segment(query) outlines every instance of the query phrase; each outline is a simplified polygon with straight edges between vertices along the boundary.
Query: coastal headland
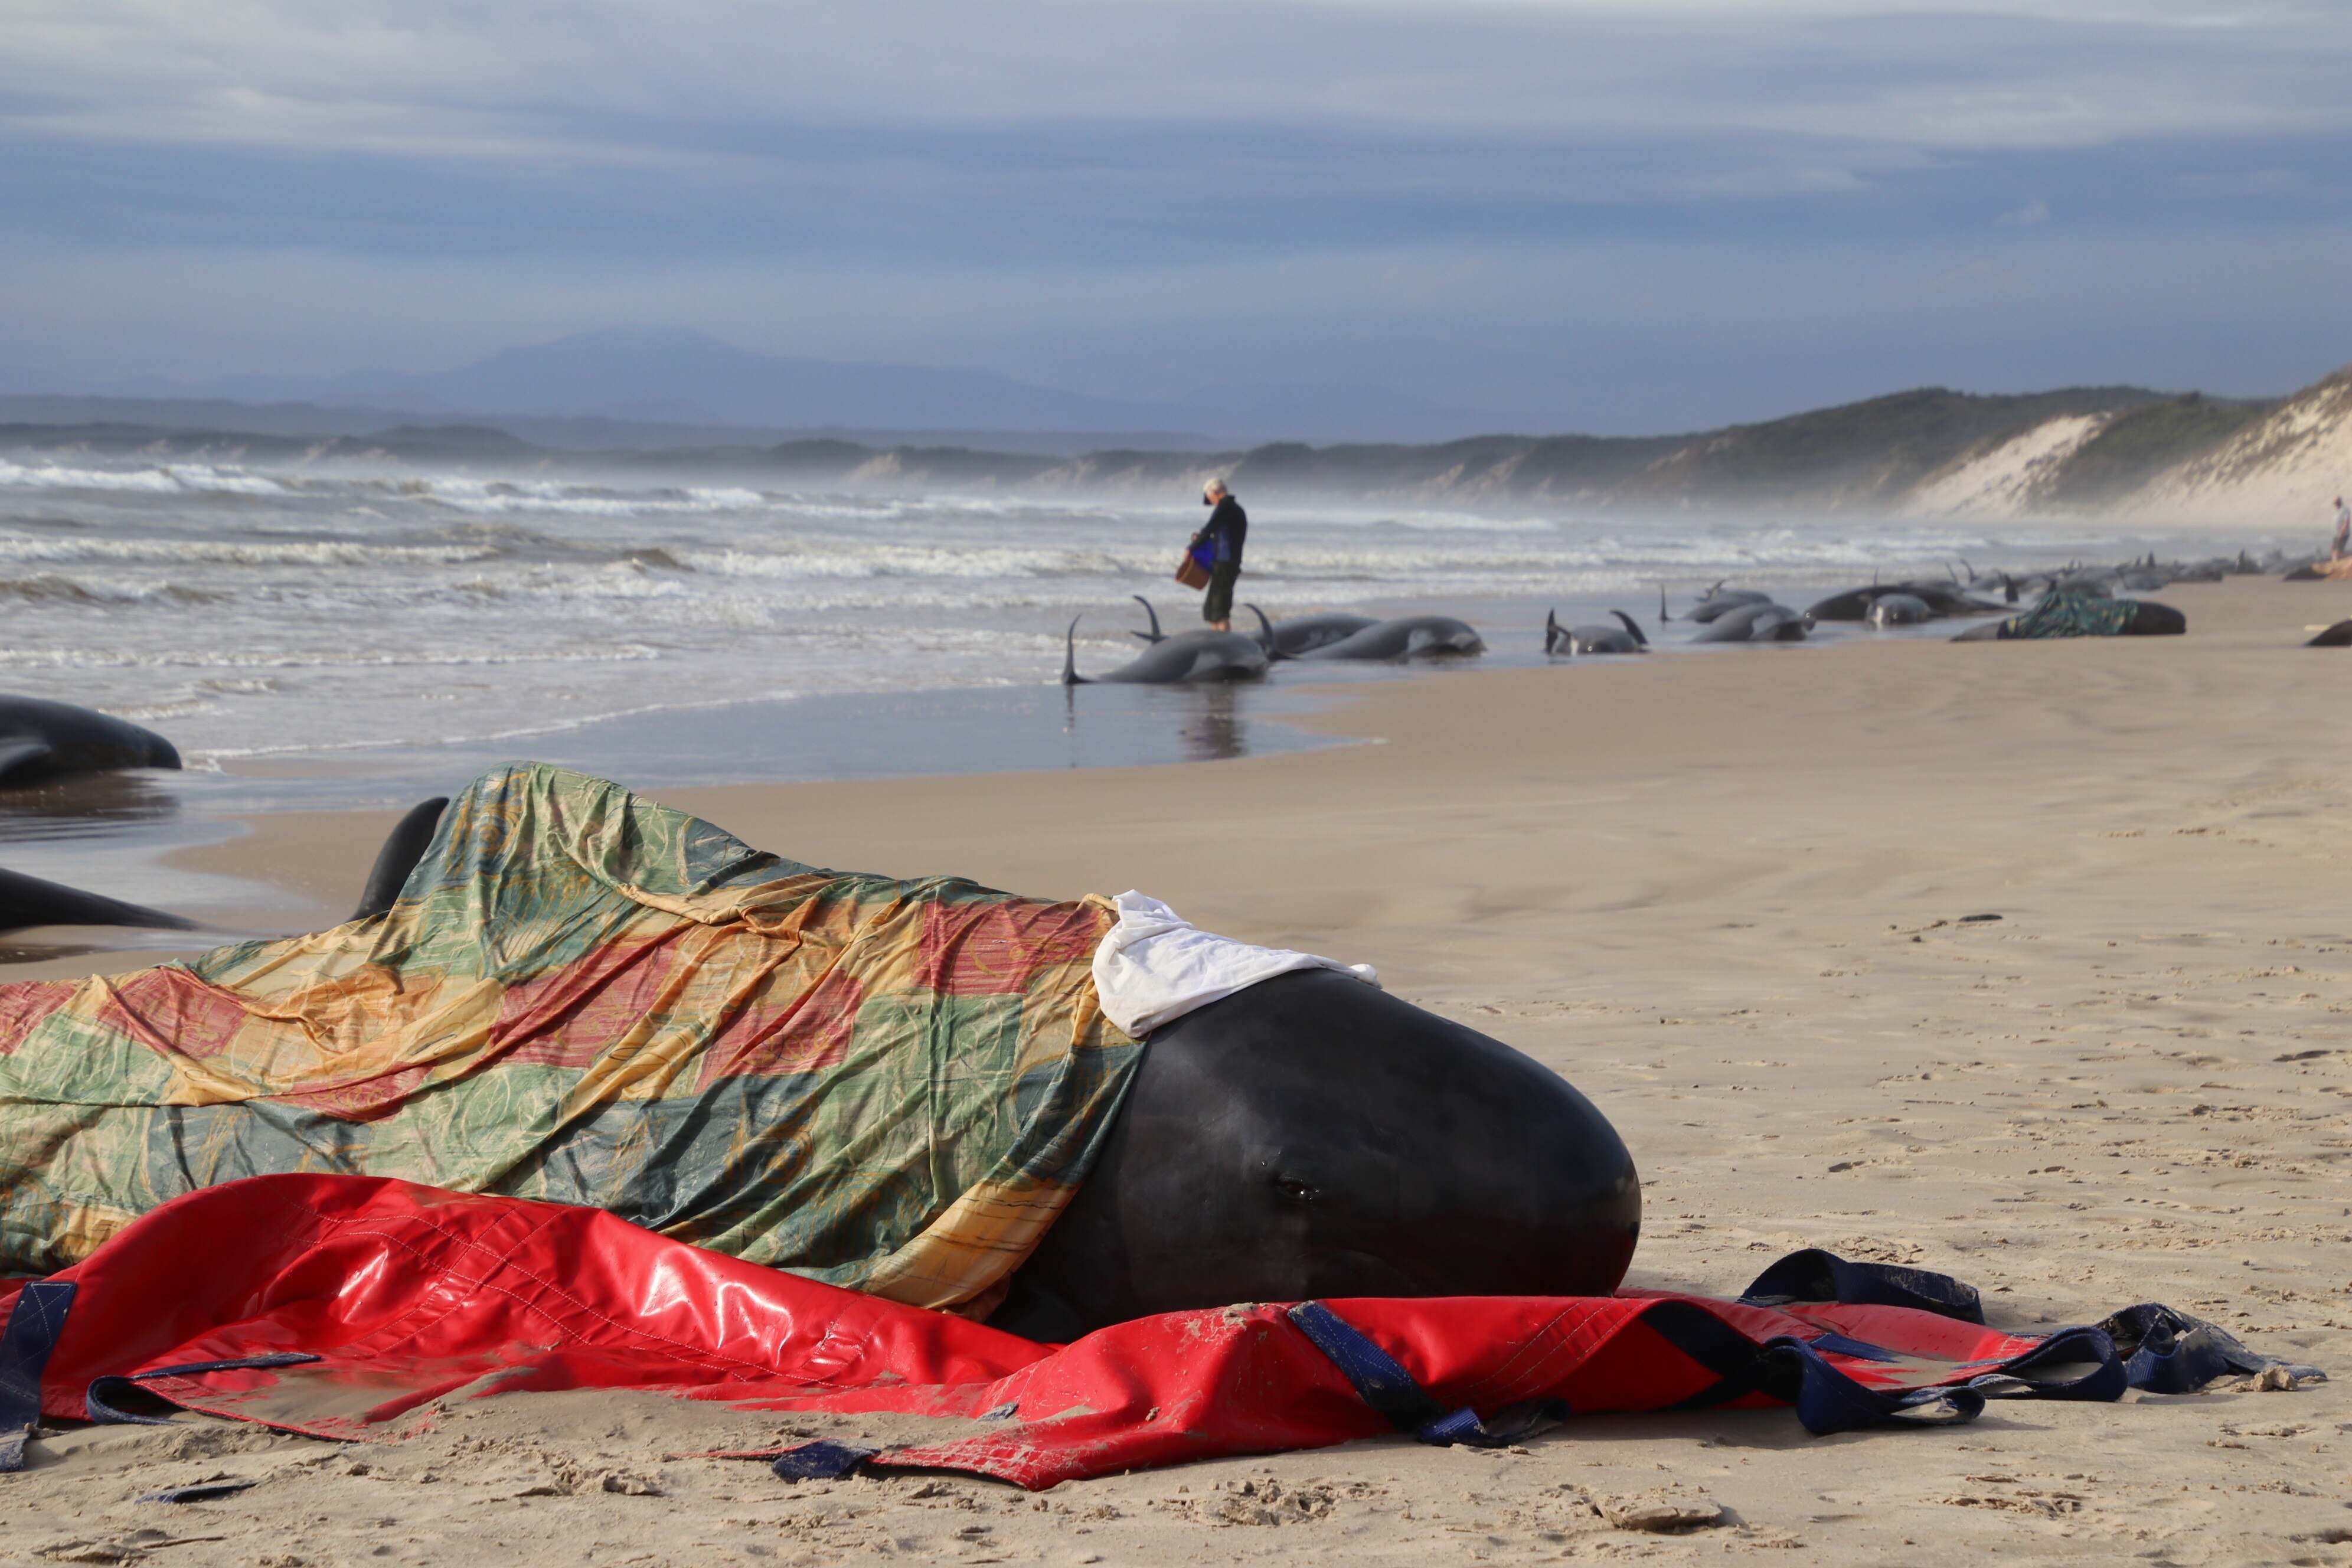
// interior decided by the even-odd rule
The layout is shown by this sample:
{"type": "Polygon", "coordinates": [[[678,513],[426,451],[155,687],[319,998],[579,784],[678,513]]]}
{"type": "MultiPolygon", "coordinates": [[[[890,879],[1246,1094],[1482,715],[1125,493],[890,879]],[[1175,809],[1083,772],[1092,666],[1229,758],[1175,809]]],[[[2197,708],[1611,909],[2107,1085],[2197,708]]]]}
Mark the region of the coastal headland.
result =
{"type": "MultiPolygon", "coordinates": [[[[111,1541],[158,1521],[140,1493],[220,1471],[264,1484],[169,1516],[179,1561],[518,1563],[980,1561],[1170,1563],[1260,1557],[1364,1563],[1634,1556],[1670,1563],[1792,1546],[1824,1563],[2342,1563],[2352,1530],[2343,1376],[2352,1365],[2352,1195],[2344,1097],[2352,1093],[2352,921],[2342,906],[2352,759],[2342,652],[2295,646],[2352,606],[2337,586],[2239,579],[2164,592],[2189,618],[2186,637],[1970,645],[1910,640],[1480,672],[1354,688],[1310,722],[1363,744],[1180,766],[655,791],[761,845],[817,863],[907,874],[952,872],[1034,895],[1144,889],[1213,931],[1377,964],[1395,992],[1507,1041],[1561,1071],[1613,1119],[1643,1171],[1646,1224],[1631,1283],[1734,1295],[1769,1260],[1805,1245],[1953,1273],[1981,1287],[1993,1322],[2050,1328],[2154,1300],[2218,1321],[2263,1352],[2336,1371],[2336,1383],[2096,1404],[1997,1402],[1973,1426],[1813,1439],[1777,1410],[1580,1419],[1515,1451],[1433,1450],[1398,1439],[1070,1483],[1039,1497],[957,1477],[785,1485],[757,1465],[665,1456],[887,1423],[766,1416],[655,1396],[521,1395],[469,1403],[422,1436],[359,1452],[208,1423],[45,1438],[12,1496],[16,1544],[111,1541]],[[1659,1494],[1711,1499],[1727,1522],[1675,1536],[1615,1529],[1593,1501],[1659,1494]]],[[[284,814],[183,858],[346,907],[390,816],[284,814]]],[[[152,953],[10,966],[6,979],[121,967],[152,953]]]]}

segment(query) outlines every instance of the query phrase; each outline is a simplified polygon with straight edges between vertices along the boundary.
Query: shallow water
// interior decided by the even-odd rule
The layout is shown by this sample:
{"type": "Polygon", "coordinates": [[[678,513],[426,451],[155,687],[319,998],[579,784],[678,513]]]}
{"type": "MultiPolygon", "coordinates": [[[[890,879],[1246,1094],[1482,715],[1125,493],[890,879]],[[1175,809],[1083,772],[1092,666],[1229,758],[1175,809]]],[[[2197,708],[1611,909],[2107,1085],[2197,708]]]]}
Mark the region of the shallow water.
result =
{"type": "MultiPolygon", "coordinates": [[[[1048,687],[1060,670],[1066,626],[1077,616],[1080,667],[1098,671],[1127,657],[1144,616],[1129,595],[1150,594],[1173,627],[1192,624],[1196,602],[1166,579],[1198,505],[812,494],[727,482],[681,485],[518,473],[503,479],[446,472],[52,461],[0,458],[0,688],[98,707],[163,730],[199,771],[270,759],[343,760],[405,775],[391,754],[432,746],[473,755],[635,756],[651,731],[613,728],[614,719],[706,710],[721,728],[740,705],[811,696],[1048,687]]],[[[1965,558],[2011,564],[2221,547],[2221,542],[2149,541],[2094,521],[2053,531],[1778,514],[1745,519],[1627,520],[1559,509],[1496,518],[1432,509],[1312,506],[1270,500],[1255,503],[1244,595],[1276,615],[1321,608],[1453,612],[1481,625],[1499,658],[1533,656],[1545,607],[1590,620],[1613,603],[1650,622],[1661,583],[1685,600],[1718,577],[1782,591],[1786,599],[1965,558]]],[[[908,772],[974,742],[927,740],[922,724],[881,724],[888,747],[856,740],[835,721],[811,721],[864,772],[908,772]]],[[[738,746],[739,777],[805,776],[755,748],[738,746]]],[[[1029,765],[1061,765],[1048,725],[1029,765]]],[[[1184,717],[1146,746],[1180,751],[1184,717]]]]}

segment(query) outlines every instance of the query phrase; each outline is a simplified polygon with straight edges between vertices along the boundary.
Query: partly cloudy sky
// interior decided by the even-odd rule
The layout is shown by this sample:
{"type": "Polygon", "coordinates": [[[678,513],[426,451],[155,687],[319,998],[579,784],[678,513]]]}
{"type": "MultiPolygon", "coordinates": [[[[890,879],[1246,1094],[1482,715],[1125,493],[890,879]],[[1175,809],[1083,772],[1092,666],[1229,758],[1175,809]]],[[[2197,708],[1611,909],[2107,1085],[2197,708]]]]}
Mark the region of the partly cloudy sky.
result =
{"type": "Polygon", "coordinates": [[[1223,381],[1366,383],[1507,415],[1526,428],[1685,429],[1925,384],[1996,391],[2116,381],[2232,394],[2285,391],[2352,360],[2352,5],[2189,0],[1594,5],[1572,0],[8,0],[0,50],[0,362],[95,377],[438,369],[509,345],[614,325],[685,325],[766,353],[985,368],[1089,393],[1156,400],[1223,381]]]}

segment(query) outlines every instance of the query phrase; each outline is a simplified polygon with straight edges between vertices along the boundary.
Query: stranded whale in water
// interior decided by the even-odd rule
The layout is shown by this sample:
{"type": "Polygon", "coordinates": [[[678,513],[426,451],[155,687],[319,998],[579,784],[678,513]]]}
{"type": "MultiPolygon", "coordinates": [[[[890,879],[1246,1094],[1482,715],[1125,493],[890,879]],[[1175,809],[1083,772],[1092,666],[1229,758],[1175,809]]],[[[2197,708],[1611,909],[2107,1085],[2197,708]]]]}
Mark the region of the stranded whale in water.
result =
{"type": "Polygon", "coordinates": [[[1274,658],[1296,658],[1340,641],[1378,624],[1374,617],[1349,613],[1330,612],[1295,617],[1277,623],[1270,622],[1258,605],[1244,605],[1260,621],[1259,643],[1274,658]]]}
{"type": "Polygon", "coordinates": [[[1401,617],[1367,626],[1350,635],[1302,654],[1300,658],[1313,660],[1396,660],[1412,658],[1474,655],[1485,652],[1485,644],[1474,628],[1457,619],[1435,615],[1401,617]]]}
{"type": "Polygon", "coordinates": [[[1237,633],[1203,629],[1157,637],[1137,659],[1094,678],[1078,674],[1075,658],[1075,631],[1080,620],[1074,618],[1066,636],[1066,661],[1061,679],[1065,686],[1091,683],[1200,684],[1253,679],[1263,675],[1270,663],[1267,655],[1255,639],[1237,633]]]}
{"type": "Polygon", "coordinates": [[[1637,623],[1625,612],[1612,609],[1609,613],[1621,624],[1614,626],[1593,624],[1567,626],[1559,626],[1553,612],[1548,610],[1545,632],[1545,651],[1549,655],[1634,654],[1647,652],[1647,640],[1637,623]]]}
{"type": "Polygon", "coordinates": [[[27,784],[61,774],[144,767],[179,770],[183,763],[174,747],[164,737],[126,721],[68,704],[30,698],[0,695],[0,787],[27,784]]]}

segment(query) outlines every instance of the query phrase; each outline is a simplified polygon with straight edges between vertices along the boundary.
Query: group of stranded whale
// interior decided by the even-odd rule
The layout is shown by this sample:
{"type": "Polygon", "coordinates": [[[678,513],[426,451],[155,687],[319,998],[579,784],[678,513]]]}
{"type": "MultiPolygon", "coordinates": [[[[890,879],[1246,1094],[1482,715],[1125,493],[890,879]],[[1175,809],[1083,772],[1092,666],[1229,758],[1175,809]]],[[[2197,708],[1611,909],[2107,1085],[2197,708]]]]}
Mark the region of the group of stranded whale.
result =
{"type": "MultiPolygon", "coordinates": [[[[1888,629],[1957,618],[1980,621],[1950,640],[1974,641],[2058,637],[2177,635],[2186,630],[2186,617],[2171,606],[2126,595],[2155,591],[2178,581],[2217,581],[2226,575],[2268,571],[2244,555],[2197,563],[2160,563],[2153,557],[2105,567],[2080,565],[2031,573],[1948,571],[1947,577],[1874,583],[1833,593],[1801,610],[1779,603],[1766,591],[1715,584],[1678,618],[1697,628],[1687,640],[1694,644],[1793,642],[1803,640],[1823,623],[1852,623],[1888,629]]],[[[1650,650],[1650,640],[1633,616],[1612,608],[1614,622],[1566,626],[1548,612],[1543,649],[1551,656],[1640,654],[1650,650]]],[[[2352,621],[2315,637],[2312,646],[2352,646],[2352,621]]],[[[1657,615],[1661,626],[1675,620],[1662,586],[1657,615]]]]}
{"type": "MultiPolygon", "coordinates": [[[[1777,602],[1769,592],[1716,584],[1677,617],[1660,589],[1660,627],[1677,619],[1695,628],[1690,643],[1783,643],[1802,640],[1825,622],[1892,627],[1964,618],[1977,622],[1952,641],[2101,636],[2178,636],[2187,626],[2179,609],[2136,596],[2179,582],[2214,582],[2231,575],[2278,574],[2292,582],[2324,577],[2307,560],[2273,553],[2259,562],[2247,555],[2166,563],[2152,555],[2111,565],[2082,564],[2028,572],[1979,571],[1964,562],[1942,577],[1874,583],[1833,593],[1801,610],[1777,602]]],[[[1454,617],[1429,615],[1381,618],[1344,612],[1316,613],[1275,622],[1253,604],[1255,634],[1207,628],[1168,634],[1151,604],[1139,595],[1149,627],[1130,634],[1147,646],[1134,660],[1098,675],[1082,676],[1076,668],[1075,618],[1066,632],[1063,683],[1202,684],[1257,679],[1284,661],[1397,661],[1477,655],[1487,647],[1475,628],[1454,617]]],[[[170,740],[132,722],[61,702],[0,694],[0,795],[77,774],[122,769],[179,769],[181,758],[170,740]]],[[[54,925],[112,925],[169,930],[200,929],[187,919],[0,868],[0,931],[54,925]]],[[[369,882],[356,919],[387,909],[430,837],[444,801],[421,805],[396,827],[369,882]]],[[[1567,626],[1547,613],[1543,651],[1554,657],[1624,656],[1649,652],[1651,639],[1633,615],[1612,609],[1611,621],[1567,626]]],[[[2305,647],[2352,647],[2352,618],[2320,630],[2305,647]]]]}

